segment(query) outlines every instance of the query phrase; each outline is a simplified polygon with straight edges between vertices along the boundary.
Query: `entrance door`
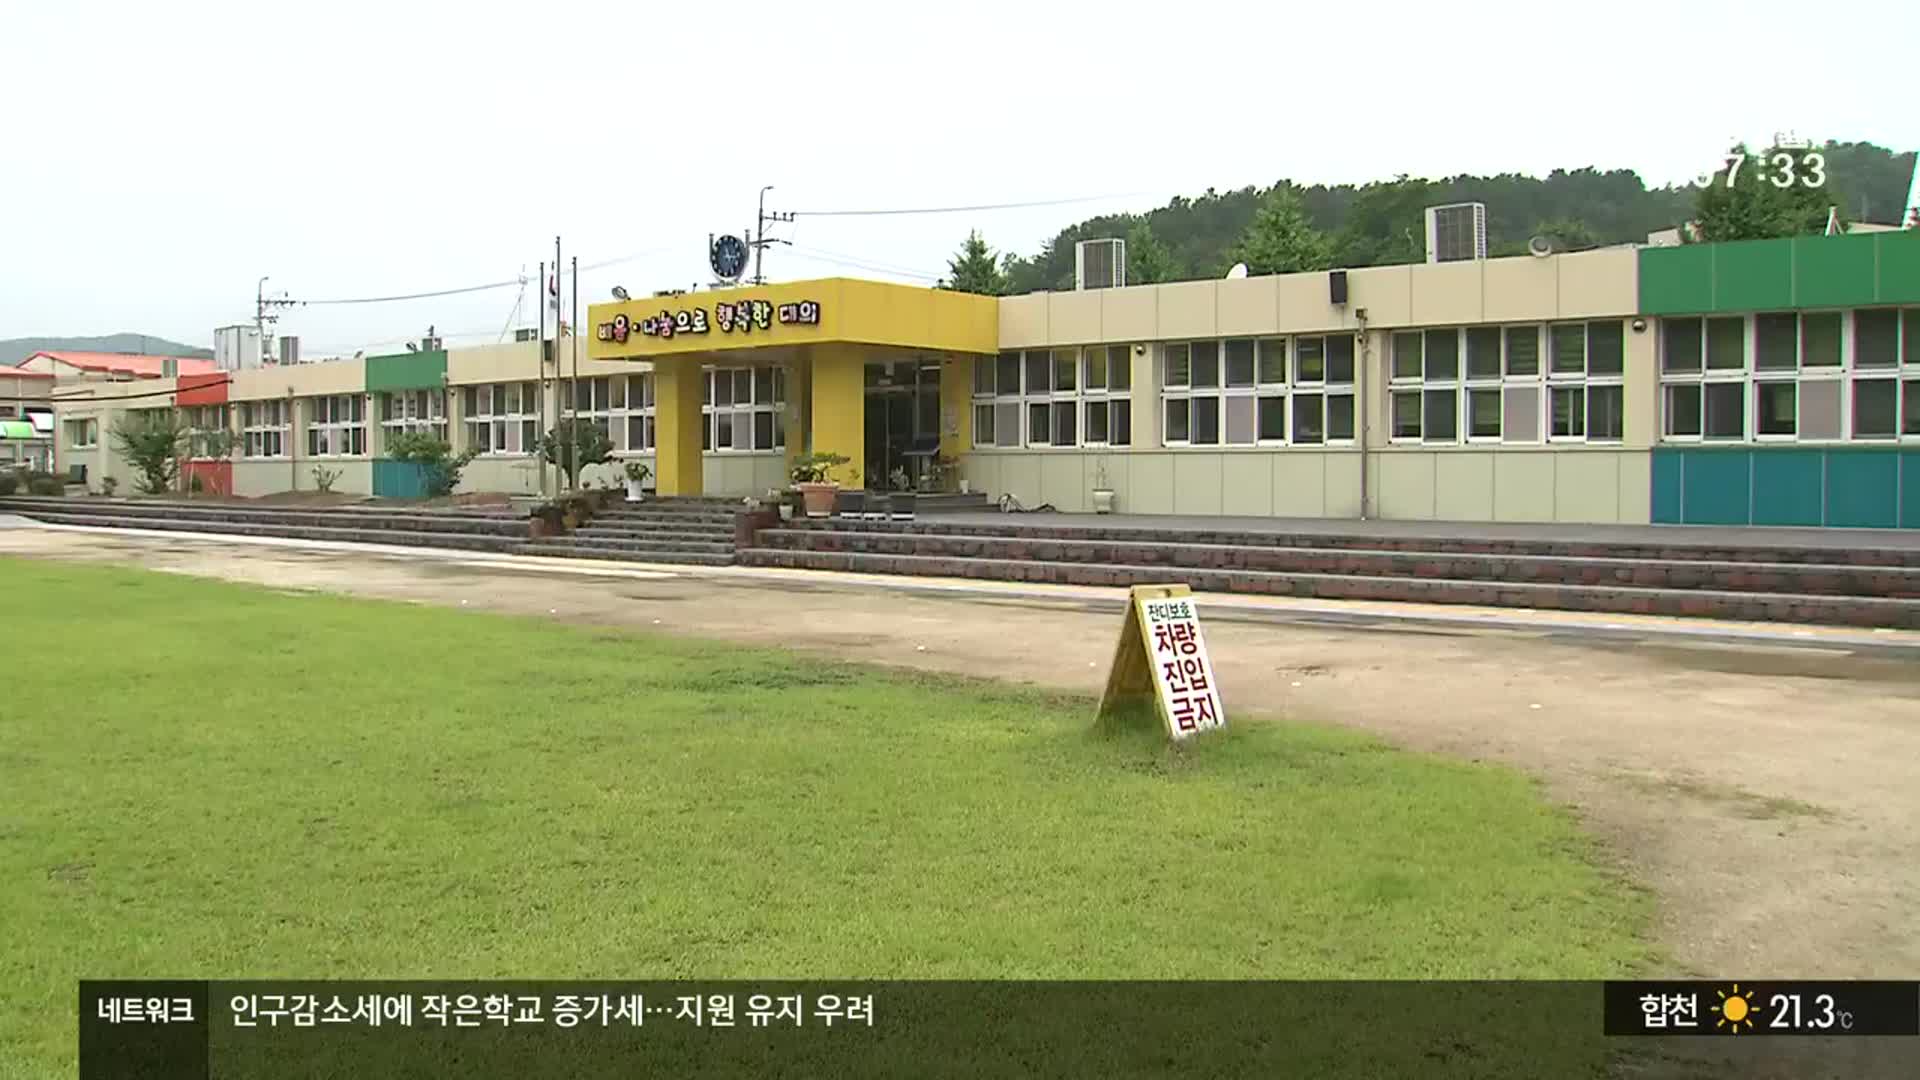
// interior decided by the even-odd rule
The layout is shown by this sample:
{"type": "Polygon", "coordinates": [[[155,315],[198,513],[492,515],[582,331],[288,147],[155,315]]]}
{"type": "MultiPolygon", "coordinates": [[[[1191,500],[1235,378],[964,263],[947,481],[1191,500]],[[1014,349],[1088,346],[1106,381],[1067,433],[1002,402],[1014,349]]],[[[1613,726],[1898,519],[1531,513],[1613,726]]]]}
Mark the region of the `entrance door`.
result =
{"type": "Polygon", "coordinates": [[[867,488],[880,491],[917,490],[921,486],[926,469],[939,444],[939,365],[915,361],[867,364],[865,414],[867,488]]]}

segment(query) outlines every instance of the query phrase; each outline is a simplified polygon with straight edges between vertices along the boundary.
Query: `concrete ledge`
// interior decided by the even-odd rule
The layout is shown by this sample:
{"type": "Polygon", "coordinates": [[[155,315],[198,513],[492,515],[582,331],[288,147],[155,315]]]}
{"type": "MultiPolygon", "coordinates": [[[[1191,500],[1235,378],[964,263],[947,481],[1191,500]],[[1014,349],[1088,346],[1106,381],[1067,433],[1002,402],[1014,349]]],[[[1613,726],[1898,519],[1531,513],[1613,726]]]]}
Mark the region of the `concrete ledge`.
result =
{"type": "Polygon", "coordinates": [[[1184,537],[1165,537],[1156,542],[957,535],[770,527],[750,546],[784,550],[1165,567],[1183,569],[1240,570],[1549,584],[1622,585],[1655,588],[1920,599],[1920,568],[1832,565],[1457,552],[1360,550],[1314,547],[1244,546],[1187,542],[1184,537]]]}
{"type": "Polygon", "coordinates": [[[1109,586],[1182,581],[1201,591],[1440,604],[1460,604],[1912,629],[1920,629],[1920,601],[1913,600],[1559,584],[1229,570],[811,551],[752,548],[739,553],[742,563],[751,566],[1109,586]]]}

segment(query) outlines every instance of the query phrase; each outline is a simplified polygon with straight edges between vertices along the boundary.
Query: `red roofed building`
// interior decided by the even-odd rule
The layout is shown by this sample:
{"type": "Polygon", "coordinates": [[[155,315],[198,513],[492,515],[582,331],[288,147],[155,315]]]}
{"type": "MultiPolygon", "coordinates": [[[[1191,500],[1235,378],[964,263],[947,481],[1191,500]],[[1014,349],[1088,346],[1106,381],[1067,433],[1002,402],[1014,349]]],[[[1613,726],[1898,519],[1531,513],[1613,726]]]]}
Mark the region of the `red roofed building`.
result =
{"type": "Polygon", "coordinates": [[[58,376],[100,376],[130,378],[159,378],[173,375],[210,374],[218,370],[213,360],[145,355],[62,350],[36,352],[18,364],[22,370],[58,376]]]}

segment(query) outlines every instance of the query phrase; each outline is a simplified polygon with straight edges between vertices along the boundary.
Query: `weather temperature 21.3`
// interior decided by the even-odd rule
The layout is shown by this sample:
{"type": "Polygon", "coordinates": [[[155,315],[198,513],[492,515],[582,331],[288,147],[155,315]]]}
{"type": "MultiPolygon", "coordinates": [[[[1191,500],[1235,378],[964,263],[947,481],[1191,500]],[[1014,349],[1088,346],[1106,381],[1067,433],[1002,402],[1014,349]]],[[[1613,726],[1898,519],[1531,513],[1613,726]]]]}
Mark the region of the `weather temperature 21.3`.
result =
{"type": "Polygon", "coordinates": [[[1862,981],[1832,982],[1750,982],[1745,980],[1730,981],[1607,982],[1605,1002],[1605,1032],[1610,1035],[1792,1035],[1815,1036],[1920,1034],[1920,983],[1862,981]]]}

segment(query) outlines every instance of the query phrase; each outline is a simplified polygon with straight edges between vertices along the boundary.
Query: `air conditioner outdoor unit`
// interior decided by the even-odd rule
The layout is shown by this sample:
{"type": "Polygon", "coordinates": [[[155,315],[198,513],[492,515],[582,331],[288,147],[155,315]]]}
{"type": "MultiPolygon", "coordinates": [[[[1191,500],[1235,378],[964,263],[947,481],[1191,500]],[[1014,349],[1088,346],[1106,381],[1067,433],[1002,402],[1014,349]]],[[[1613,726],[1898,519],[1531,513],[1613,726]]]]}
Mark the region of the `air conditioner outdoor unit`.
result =
{"type": "Polygon", "coordinates": [[[1113,238],[1081,241],[1076,243],[1075,258],[1075,289],[1122,288],[1126,283],[1126,257],[1124,240],[1113,238]]]}
{"type": "Polygon", "coordinates": [[[528,342],[537,340],[540,332],[534,328],[517,328],[515,332],[514,340],[518,343],[528,342]]]}
{"type": "Polygon", "coordinates": [[[1452,204],[1430,207],[1425,210],[1426,240],[1426,261],[1430,263],[1477,259],[1484,260],[1487,256],[1486,206],[1476,202],[1452,204]]]}
{"type": "Polygon", "coordinates": [[[421,351],[426,352],[439,351],[442,347],[442,339],[436,336],[423,338],[421,344],[421,351]]]}

